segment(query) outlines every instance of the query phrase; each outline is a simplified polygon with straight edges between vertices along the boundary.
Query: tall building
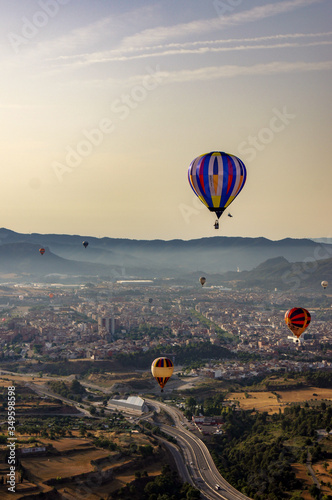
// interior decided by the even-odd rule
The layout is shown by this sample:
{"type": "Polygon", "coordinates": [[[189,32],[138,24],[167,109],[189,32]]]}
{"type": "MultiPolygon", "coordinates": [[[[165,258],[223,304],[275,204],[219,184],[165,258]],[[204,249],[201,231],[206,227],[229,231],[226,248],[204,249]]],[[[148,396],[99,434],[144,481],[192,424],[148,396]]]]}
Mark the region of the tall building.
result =
{"type": "Polygon", "coordinates": [[[114,316],[110,317],[105,317],[99,316],[98,319],[98,333],[101,333],[106,330],[107,333],[110,334],[111,340],[114,335],[116,330],[119,326],[119,322],[118,319],[114,318],[114,316]]]}

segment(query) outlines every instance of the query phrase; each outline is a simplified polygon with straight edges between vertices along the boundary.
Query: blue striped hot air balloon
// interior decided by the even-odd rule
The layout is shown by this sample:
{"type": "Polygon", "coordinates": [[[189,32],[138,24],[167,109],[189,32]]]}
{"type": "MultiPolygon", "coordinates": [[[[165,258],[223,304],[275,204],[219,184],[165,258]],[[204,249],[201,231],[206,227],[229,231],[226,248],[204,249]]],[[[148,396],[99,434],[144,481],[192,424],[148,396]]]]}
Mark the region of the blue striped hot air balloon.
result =
{"type": "MultiPolygon", "coordinates": [[[[246,181],[247,173],[244,163],[236,156],[222,152],[211,152],[202,155],[194,159],[189,166],[188,175],[189,182],[194,192],[205,206],[212,212],[215,212],[218,219],[224,211],[240,193],[246,181]]],[[[218,220],[214,227],[218,228],[218,220]]]]}

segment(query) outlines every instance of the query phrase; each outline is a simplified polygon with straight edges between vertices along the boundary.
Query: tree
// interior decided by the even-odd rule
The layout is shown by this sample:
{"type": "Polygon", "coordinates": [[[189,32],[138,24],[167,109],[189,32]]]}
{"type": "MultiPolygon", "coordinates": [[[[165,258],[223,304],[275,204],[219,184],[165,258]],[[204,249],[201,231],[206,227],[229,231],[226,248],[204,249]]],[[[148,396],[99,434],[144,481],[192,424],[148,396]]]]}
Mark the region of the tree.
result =
{"type": "Polygon", "coordinates": [[[310,485],[309,492],[313,497],[313,498],[318,499],[319,499],[320,495],[320,491],[318,487],[315,484],[311,486],[310,485]]]}
{"type": "Polygon", "coordinates": [[[72,382],[70,387],[70,391],[74,393],[75,394],[83,394],[87,391],[85,389],[76,378],[72,382]]]}
{"type": "Polygon", "coordinates": [[[153,454],[153,447],[150,445],[140,445],[138,450],[142,455],[145,458],[153,454]]]}

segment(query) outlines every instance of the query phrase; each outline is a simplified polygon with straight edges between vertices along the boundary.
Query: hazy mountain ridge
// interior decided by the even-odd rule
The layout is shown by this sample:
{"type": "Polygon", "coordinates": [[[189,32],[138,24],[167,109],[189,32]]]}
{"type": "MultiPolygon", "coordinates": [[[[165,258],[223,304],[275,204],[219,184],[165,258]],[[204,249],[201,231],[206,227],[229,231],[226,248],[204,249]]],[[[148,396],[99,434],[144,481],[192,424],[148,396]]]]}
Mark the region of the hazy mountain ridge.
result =
{"type": "Polygon", "coordinates": [[[126,276],[150,277],[155,276],[178,276],[194,272],[218,275],[226,273],[225,278],[243,281],[247,278],[260,280],[264,274],[269,275],[285,273],[292,275],[294,263],[303,261],[306,267],[320,259],[327,259],[332,256],[332,245],[313,241],[309,239],[295,239],[287,238],[277,241],[270,240],[262,237],[258,238],[228,237],[221,236],[191,240],[143,240],[99,238],[76,235],[37,234],[39,233],[23,234],[0,228],[0,273],[10,272],[34,274],[54,273],[109,276],[113,277],[126,276]],[[41,256],[37,250],[42,246],[47,249],[45,255],[41,256]],[[90,245],[85,249],[81,243],[86,239],[90,245]],[[248,272],[255,271],[252,275],[243,272],[237,273],[237,269],[248,272]]]}
{"type": "Polygon", "coordinates": [[[272,290],[276,288],[279,290],[293,290],[313,288],[322,292],[321,285],[321,281],[326,280],[332,284],[332,258],[322,260],[312,261],[310,267],[307,262],[301,263],[302,262],[291,263],[281,256],[277,258],[269,259],[250,271],[236,272],[231,271],[223,274],[221,277],[224,284],[231,283],[238,287],[258,287],[272,290]]]}
{"type": "MultiPolygon", "coordinates": [[[[40,245],[24,242],[6,243],[0,245],[0,274],[31,274],[38,277],[50,274],[87,275],[98,275],[104,273],[108,270],[105,265],[86,262],[79,262],[63,258],[51,252],[49,248],[45,245],[45,254],[41,255],[39,251],[40,245]]],[[[111,272],[111,268],[107,271],[111,272]]]]}

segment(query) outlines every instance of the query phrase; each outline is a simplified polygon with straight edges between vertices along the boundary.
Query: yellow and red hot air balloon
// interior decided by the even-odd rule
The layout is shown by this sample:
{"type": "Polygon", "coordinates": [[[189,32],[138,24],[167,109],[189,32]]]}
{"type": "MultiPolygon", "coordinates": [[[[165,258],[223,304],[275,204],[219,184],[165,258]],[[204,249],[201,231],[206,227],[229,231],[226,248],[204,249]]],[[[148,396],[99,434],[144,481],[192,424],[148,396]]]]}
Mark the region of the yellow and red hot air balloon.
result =
{"type": "Polygon", "coordinates": [[[54,296],[54,294],[53,293],[49,293],[49,297],[52,299],[54,296]]]}
{"type": "Polygon", "coordinates": [[[151,369],[152,374],[159,384],[161,388],[162,393],[165,385],[169,379],[172,375],[174,368],[173,362],[169,359],[165,357],[159,357],[152,362],[151,369]]]}
{"type": "Polygon", "coordinates": [[[296,308],[296,307],[289,310],[285,313],[285,321],[287,325],[294,335],[299,339],[302,334],[306,329],[309,325],[311,321],[311,316],[308,310],[301,308],[296,308]]]}
{"type": "Polygon", "coordinates": [[[199,278],[199,282],[200,282],[203,287],[206,281],[206,278],[202,276],[202,277],[199,278]]]}
{"type": "Polygon", "coordinates": [[[200,200],[210,211],[215,213],[217,217],[215,224],[217,230],[219,226],[218,220],[224,211],[233,201],[241,191],[246,181],[247,173],[244,163],[236,156],[222,152],[214,151],[200,156],[194,159],[191,163],[188,170],[188,177],[189,183],[195,194],[200,200]]]}
{"type": "Polygon", "coordinates": [[[42,256],[45,252],[45,249],[44,248],[40,248],[39,251],[42,256]]]}

